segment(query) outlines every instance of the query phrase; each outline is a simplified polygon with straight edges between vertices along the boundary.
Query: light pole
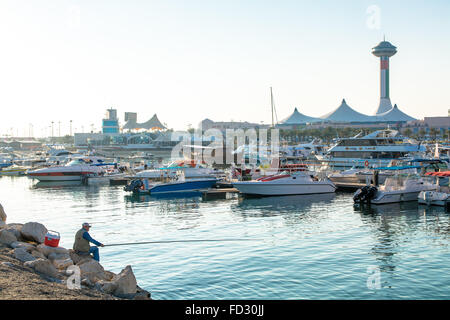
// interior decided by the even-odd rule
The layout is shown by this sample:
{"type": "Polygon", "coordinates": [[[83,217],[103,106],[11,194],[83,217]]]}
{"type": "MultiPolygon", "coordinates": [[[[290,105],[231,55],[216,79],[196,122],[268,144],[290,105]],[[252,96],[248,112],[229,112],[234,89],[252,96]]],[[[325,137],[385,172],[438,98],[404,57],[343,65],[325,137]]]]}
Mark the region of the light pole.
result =
{"type": "Polygon", "coordinates": [[[70,136],[72,136],[72,120],[70,120],[70,136]]]}

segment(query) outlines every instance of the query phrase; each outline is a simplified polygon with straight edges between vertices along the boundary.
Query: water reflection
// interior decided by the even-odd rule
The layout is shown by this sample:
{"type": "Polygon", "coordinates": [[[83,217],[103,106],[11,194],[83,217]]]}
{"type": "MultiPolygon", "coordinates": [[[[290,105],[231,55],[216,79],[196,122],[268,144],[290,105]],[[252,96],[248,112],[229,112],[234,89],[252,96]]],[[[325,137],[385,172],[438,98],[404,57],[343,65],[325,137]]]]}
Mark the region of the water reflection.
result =
{"type": "Polygon", "coordinates": [[[129,204],[132,207],[138,206],[140,207],[145,206],[149,206],[156,207],[160,213],[178,213],[188,211],[186,210],[198,209],[200,204],[201,200],[198,193],[193,192],[192,194],[188,194],[178,195],[175,194],[171,195],[157,195],[159,196],[144,194],[140,194],[124,195],[125,203],[129,204]]]}
{"type": "Polygon", "coordinates": [[[375,240],[370,252],[379,262],[380,271],[389,272],[392,276],[400,262],[400,258],[396,254],[403,252],[402,248],[407,247],[415,248],[418,243],[410,243],[414,235],[423,234],[423,231],[431,231],[435,233],[441,233],[440,240],[442,240],[442,233],[447,239],[449,227],[449,217],[443,208],[419,206],[417,202],[408,202],[379,205],[355,205],[354,210],[361,215],[361,220],[365,226],[369,228],[375,240]]]}
{"type": "Polygon", "coordinates": [[[38,182],[32,186],[32,189],[45,188],[61,188],[65,187],[82,186],[82,182],[80,181],[40,181],[38,182]]]}
{"type": "Polygon", "coordinates": [[[237,204],[231,206],[239,210],[242,215],[249,215],[272,216],[284,213],[290,213],[298,211],[306,211],[314,205],[320,204],[321,202],[329,203],[333,201],[336,195],[332,192],[327,194],[301,195],[266,197],[254,198],[256,197],[239,197],[237,204]]]}

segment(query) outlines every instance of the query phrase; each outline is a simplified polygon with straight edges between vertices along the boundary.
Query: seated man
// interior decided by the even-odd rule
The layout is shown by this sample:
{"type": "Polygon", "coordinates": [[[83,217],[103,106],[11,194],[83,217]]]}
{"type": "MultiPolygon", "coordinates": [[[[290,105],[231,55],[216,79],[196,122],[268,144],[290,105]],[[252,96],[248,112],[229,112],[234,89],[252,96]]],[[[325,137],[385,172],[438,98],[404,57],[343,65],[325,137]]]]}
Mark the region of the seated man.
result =
{"type": "Polygon", "coordinates": [[[89,223],[83,223],[81,229],[76,233],[75,237],[75,241],[73,246],[73,250],[80,255],[88,255],[92,253],[95,260],[99,262],[99,251],[97,246],[103,247],[104,245],[91,237],[88,232],[91,226],[89,223]],[[90,247],[90,242],[96,245],[96,246],[90,247]]]}

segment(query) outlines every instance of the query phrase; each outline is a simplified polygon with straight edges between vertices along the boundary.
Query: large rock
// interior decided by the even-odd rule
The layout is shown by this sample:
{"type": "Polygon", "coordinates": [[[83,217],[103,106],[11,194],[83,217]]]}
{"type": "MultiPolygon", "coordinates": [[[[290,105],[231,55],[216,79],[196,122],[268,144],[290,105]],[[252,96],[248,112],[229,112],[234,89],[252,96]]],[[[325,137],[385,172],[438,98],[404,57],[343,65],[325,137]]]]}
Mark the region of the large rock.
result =
{"type": "Polygon", "coordinates": [[[0,229],[0,243],[10,246],[12,243],[17,242],[18,239],[17,238],[14,234],[6,229],[2,229],[1,231],[0,229]]]}
{"type": "Polygon", "coordinates": [[[130,265],[128,265],[117,275],[114,277],[112,282],[116,285],[116,289],[114,290],[113,294],[119,296],[126,296],[134,294],[137,292],[137,284],[135,276],[130,265]]]}
{"type": "Polygon", "coordinates": [[[47,258],[48,257],[53,253],[58,255],[59,254],[69,254],[69,250],[66,249],[62,247],[53,247],[47,246],[44,244],[40,244],[37,246],[37,250],[44,254],[47,258]]]}
{"type": "Polygon", "coordinates": [[[10,224],[7,224],[4,229],[10,232],[14,233],[17,239],[22,240],[23,240],[22,237],[21,232],[23,225],[21,224],[14,223],[10,224]]]}
{"type": "Polygon", "coordinates": [[[14,251],[14,257],[19,260],[23,262],[33,261],[37,259],[32,255],[24,248],[16,248],[14,251]]]}
{"type": "Polygon", "coordinates": [[[137,291],[133,298],[135,300],[151,300],[151,296],[150,292],[147,291],[143,289],[138,286],[137,287],[137,291]]]}
{"type": "Polygon", "coordinates": [[[6,222],[0,220],[0,229],[1,229],[5,227],[6,227],[6,222]]]}
{"type": "Polygon", "coordinates": [[[29,222],[25,224],[24,224],[21,231],[22,237],[25,239],[35,241],[39,243],[44,243],[45,239],[45,235],[46,235],[48,231],[44,225],[37,222],[29,222]]]}
{"type": "Polygon", "coordinates": [[[27,262],[26,261],[24,265],[32,268],[36,271],[47,276],[49,276],[55,278],[59,275],[58,274],[57,270],[48,259],[36,259],[36,260],[27,262]]]}
{"type": "Polygon", "coordinates": [[[30,250],[37,248],[32,244],[26,242],[16,241],[12,243],[11,242],[10,247],[11,247],[15,249],[18,248],[23,248],[30,252],[30,250]]]}
{"type": "Polygon", "coordinates": [[[90,254],[86,255],[80,255],[76,253],[75,252],[74,250],[70,249],[68,251],[71,259],[75,265],[81,264],[87,261],[92,260],[93,260],[92,256],[90,254]]]}
{"type": "Polygon", "coordinates": [[[90,260],[84,260],[78,263],[77,265],[80,269],[80,273],[82,278],[87,278],[92,282],[94,283],[100,280],[108,280],[108,277],[104,269],[99,262],[93,259],[88,259],[90,260]]]}
{"type": "Polygon", "coordinates": [[[52,253],[48,254],[48,259],[52,261],[57,260],[65,260],[70,259],[70,256],[68,252],[67,253],[59,252],[50,252],[52,253]]]}
{"type": "Polygon", "coordinates": [[[52,259],[52,263],[57,269],[61,270],[63,270],[65,269],[71,265],[73,265],[73,261],[69,258],[68,259],[64,259],[58,260],[59,259],[53,260],[52,259]]]}
{"type": "Polygon", "coordinates": [[[33,256],[37,259],[41,258],[42,259],[46,259],[45,255],[39,251],[35,249],[27,249],[27,251],[29,251],[32,256],[33,256]]]}
{"type": "Polygon", "coordinates": [[[113,282],[101,280],[95,284],[95,288],[98,290],[107,294],[113,294],[114,292],[117,288],[117,284],[113,282]]]}
{"type": "Polygon", "coordinates": [[[6,222],[7,216],[1,204],[0,205],[0,221],[6,222]]]}

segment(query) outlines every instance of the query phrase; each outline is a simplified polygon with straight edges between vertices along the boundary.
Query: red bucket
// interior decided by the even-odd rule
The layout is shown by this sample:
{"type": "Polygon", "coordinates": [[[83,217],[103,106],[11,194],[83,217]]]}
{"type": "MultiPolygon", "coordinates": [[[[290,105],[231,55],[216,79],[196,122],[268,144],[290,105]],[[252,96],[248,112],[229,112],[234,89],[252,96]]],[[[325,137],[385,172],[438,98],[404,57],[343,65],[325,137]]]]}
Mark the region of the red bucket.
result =
{"type": "Polygon", "coordinates": [[[44,244],[47,246],[54,247],[58,247],[60,239],[60,235],[59,232],[49,230],[45,237],[45,239],[44,244]]]}

